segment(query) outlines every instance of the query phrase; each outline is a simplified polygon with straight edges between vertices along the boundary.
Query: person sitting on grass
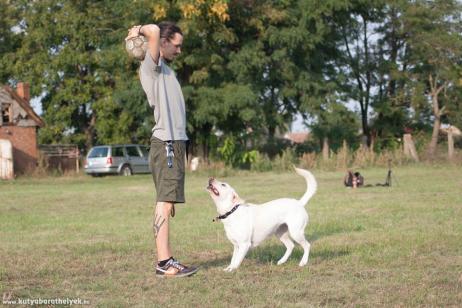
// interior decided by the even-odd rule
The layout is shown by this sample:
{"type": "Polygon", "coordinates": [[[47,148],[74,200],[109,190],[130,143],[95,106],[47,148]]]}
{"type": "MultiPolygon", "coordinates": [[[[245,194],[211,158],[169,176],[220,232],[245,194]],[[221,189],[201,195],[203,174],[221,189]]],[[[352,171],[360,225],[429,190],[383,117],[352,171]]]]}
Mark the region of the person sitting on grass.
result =
{"type": "Polygon", "coordinates": [[[348,171],[344,179],[344,184],[346,187],[350,187],[355,188],[360,187],[364,185],[364,177],[358,172],[356,172],[348,171]]]}

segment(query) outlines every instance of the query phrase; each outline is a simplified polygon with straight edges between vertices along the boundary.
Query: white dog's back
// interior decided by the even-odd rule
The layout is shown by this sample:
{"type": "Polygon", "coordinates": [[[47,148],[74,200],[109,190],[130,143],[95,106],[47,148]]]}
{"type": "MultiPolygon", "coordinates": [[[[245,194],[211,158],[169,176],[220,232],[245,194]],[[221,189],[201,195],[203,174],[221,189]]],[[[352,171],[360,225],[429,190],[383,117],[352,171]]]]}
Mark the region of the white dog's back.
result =
{"type": "Polygon", "coordinates": [[[308,215],[304,207],[300,205],[300,201],[295,199],[286,198],[282,198],[258,205],[249,206],[249,211],[253,212],[249,217],[253,217],[252,224],[253,228],[252,245],[254,247],[258,246],[265,238],[272,234],[275,234],[279,227],[280,226],[286,224],[291,221],[300,221],[300,225],[308,223],[308,215]]]}
{"type": "Polygon", "coordinates": [[[303,169],[295,168],[296,172],[305,178],[307,185],[307,190],[300,200],[298,200],[291,198],[283,198],[274,200],[258,205],[250,205],[248,210],[252,212],[253,221],[252,222],[254,230],[252,240],[252,246],[256,246],[269,235],[275,233],[281,225],[287,225],[291,222],[301,226],[293,226],[297,227],[305,226],[308,222],[308,215],[306,211],[305,206],[317,190],[317,183],[313,175],[308,171],[303,169]]]}

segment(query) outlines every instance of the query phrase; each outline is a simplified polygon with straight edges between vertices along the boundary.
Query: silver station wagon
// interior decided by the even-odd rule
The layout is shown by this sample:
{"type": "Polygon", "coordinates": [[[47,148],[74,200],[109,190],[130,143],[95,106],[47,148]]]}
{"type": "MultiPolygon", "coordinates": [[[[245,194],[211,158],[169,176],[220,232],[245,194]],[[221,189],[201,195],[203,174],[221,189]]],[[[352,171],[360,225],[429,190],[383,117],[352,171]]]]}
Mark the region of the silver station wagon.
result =
{"type": "Polygon", "coordinates": [[[127,176],[138,173],[150,173],[148,148],[145,145],[129,144],[123,145],[104,145],[92,147],[87,156],[84,167],[85,173],[94,176],[98,176],[108,174],[117,174],[127,176]]]}

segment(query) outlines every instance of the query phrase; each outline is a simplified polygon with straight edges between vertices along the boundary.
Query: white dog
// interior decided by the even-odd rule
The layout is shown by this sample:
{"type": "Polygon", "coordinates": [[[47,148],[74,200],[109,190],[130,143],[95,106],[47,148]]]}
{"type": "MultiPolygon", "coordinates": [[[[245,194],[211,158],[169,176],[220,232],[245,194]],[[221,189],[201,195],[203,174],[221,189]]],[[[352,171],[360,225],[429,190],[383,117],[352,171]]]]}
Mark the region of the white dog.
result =
{"type": "Polygon", "coordinates": [[[298,266],[303,266],[307,264],[310,250],[310,244],[305,240],[304,230],[308,222],[308,215],[304,207],[310,199],[315,194],[317,187],[317,183],[313,175],[308,171],[303,169],[295,168],[295,172],[304,177],[307,183],[307,190],[300,200],[286,198],[274,200],[260,205],[245,204],[232,187],[213,178],[209,178],[209,185],[207,189],[216,205],[219,216],[216,218],[222,220],[225,230],[227,236],[234,246],[234,250],[230,265],[223,270],[228,271],[232,271],[238,268],[243,260],[249,249],[257,246],[270,235],[274,234],[282,241],[286,248],[286,251],[282,258],[278,261],[278,265],[285,263],[291,254],[294,247],[293,240],[301,245],[304,250],[304,254],[298,266]]]}

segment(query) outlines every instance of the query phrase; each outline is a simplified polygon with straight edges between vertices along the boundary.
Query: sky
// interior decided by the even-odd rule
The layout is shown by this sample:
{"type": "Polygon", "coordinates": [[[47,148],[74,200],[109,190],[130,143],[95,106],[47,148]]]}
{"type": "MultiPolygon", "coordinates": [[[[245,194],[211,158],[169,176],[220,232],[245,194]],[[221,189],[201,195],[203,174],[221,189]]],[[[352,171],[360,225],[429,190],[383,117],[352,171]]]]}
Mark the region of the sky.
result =
{"type": "Polygon", "coordinates": [[[308,131],[308,129],[303,123],[303,119],[301,115],[302,114],[297,114],[295,120],[292,122],[291,129],[292,132],[304,132],[308,131]]]}

